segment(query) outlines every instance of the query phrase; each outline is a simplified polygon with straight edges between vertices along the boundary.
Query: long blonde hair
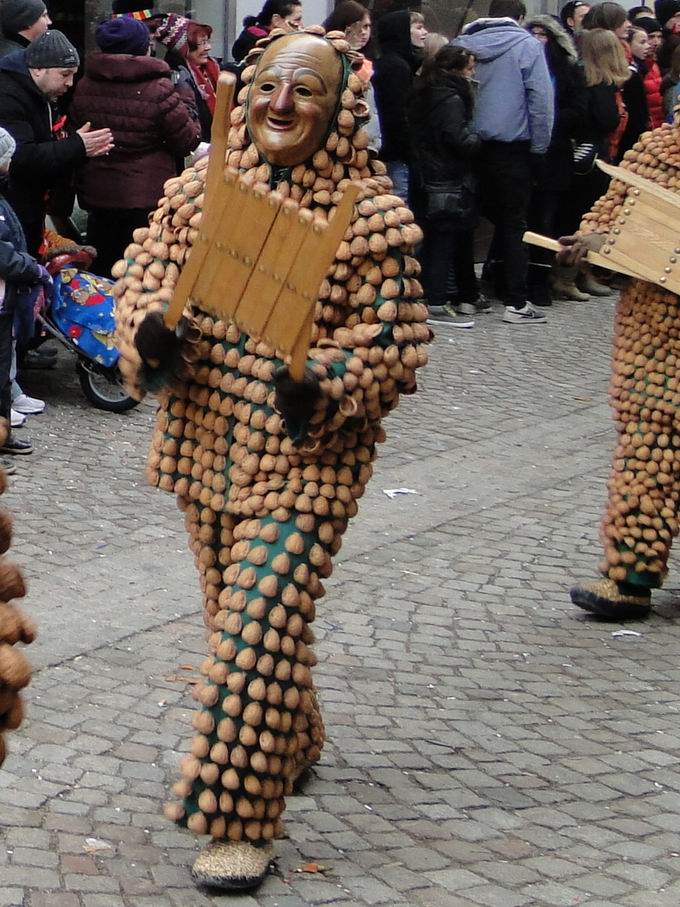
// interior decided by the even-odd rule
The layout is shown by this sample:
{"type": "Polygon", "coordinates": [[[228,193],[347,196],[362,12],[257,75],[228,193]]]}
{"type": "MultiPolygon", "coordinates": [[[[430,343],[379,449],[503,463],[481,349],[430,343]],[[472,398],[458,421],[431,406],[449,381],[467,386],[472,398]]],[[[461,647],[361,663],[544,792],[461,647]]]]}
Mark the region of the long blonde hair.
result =
{"type": "Polygon", "coordinates": [[[630,77],[630,72],[624,51],[620,41],[611,31],[600,28],[582,32],[580,39],[580,50],[587,87],[603,84],[621,87],[630,77]]]}

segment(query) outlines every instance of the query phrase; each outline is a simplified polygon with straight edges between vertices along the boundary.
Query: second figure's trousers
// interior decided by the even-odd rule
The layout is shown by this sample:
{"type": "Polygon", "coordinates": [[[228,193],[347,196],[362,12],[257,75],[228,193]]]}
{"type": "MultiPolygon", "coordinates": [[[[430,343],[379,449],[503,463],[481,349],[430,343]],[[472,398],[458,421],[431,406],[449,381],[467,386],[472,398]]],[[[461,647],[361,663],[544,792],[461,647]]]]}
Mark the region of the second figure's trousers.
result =
{"type": "Polygon", "coordinates": [[[632,281],[622,294],[616,316],[611,399],[619,433],[608,489],[608,506],[601,526],[606,556],[601,566],[602,572],[617,582],[648,589],[660,586],[666,573],[672,539],[678,532],[678,508],[680,489],[680,299],[654,285],[640,281],[632,281]]]}

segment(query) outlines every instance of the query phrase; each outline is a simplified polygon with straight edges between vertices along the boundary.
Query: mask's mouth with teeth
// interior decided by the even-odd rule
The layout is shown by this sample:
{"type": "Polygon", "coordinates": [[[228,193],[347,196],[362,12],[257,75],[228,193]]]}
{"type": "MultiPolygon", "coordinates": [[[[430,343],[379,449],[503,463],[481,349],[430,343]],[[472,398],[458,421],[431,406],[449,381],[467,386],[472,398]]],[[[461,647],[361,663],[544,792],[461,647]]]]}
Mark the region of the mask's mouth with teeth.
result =
{"type": "Polygon", "coordinates": [[[267,121],[267,125],[274,130],[279,131],[288,131],[293,128],[295,122],[293,117],[277,116],[279,115],[268,114],[266,119],[267,121]]]}

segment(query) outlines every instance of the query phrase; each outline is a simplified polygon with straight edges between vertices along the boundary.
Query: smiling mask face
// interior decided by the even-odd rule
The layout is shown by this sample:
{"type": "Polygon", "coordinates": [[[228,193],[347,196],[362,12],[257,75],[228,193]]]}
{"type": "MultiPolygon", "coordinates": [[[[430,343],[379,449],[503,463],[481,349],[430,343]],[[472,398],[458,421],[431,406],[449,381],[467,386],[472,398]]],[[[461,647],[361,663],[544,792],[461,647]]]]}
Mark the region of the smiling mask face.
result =
{"type": "Polygon", "coordinates": [[[249,134],[258,151],[273,165],[285,167],[294,166],[305,161],[320,148],[338,104],[342,75],[342,65],[339,55],[327,41],[314,35],[302,34],[281,38],[268,47],[258,62],[257,71],[249,92],[247,123],[249,134]]]}

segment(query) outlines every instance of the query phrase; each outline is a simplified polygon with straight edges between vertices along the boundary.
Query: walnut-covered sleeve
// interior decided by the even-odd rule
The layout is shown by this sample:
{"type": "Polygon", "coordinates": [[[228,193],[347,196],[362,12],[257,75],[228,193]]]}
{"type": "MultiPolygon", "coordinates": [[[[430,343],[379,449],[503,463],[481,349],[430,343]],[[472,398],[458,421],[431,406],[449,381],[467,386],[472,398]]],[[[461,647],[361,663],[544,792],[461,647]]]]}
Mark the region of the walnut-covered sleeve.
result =
{"type": "Polygon", "coordinates": [[[322,314],[335,296],[349,314],[340,325],[334,327],[310,349],[308,366],[318,376],[323,394],[309,427],[306,446],[318,451],[333,443],[337,432],[359,430],[364,425],[376,423],[396,405],[400,393],[413,393],[416,389],[416,370],[427,363],[426,345],[432,337],[427,321],[427,309],[422,300],[422,288],[418,279],[420,268],[412,253],[421,236],[411,213],[396,196],[382,196],[360,202],[358,215],[339,250],[333,276],[322,285],[317,313],[322,314]],[[342,265],[347,265],[348,276],[341,286],[337,276],[345,276],[342,265]]]}
{"type": "MultiPolygon", "coordinates": [[[[136,399],[142,399],[147,392],[158,393],[172,380],[172,375],[145,367],[134,341],[140,325],[149,312],[164,312],[172,298],[181,270],[195,240],[203,206],[207,157],[183,172],[181,176],[167,181],[164,188],[165,194],[151,218],[149,226],[134,231],[132,243],[126,248],[123,259],[115,264],[112,272],[117,281],[114,290],[116,301],[116,343],[120,353],[119,366],[126,388],[136,399]]],[[[185,315],[190,318],[191,313],[187,308],[185,315]]]]}

